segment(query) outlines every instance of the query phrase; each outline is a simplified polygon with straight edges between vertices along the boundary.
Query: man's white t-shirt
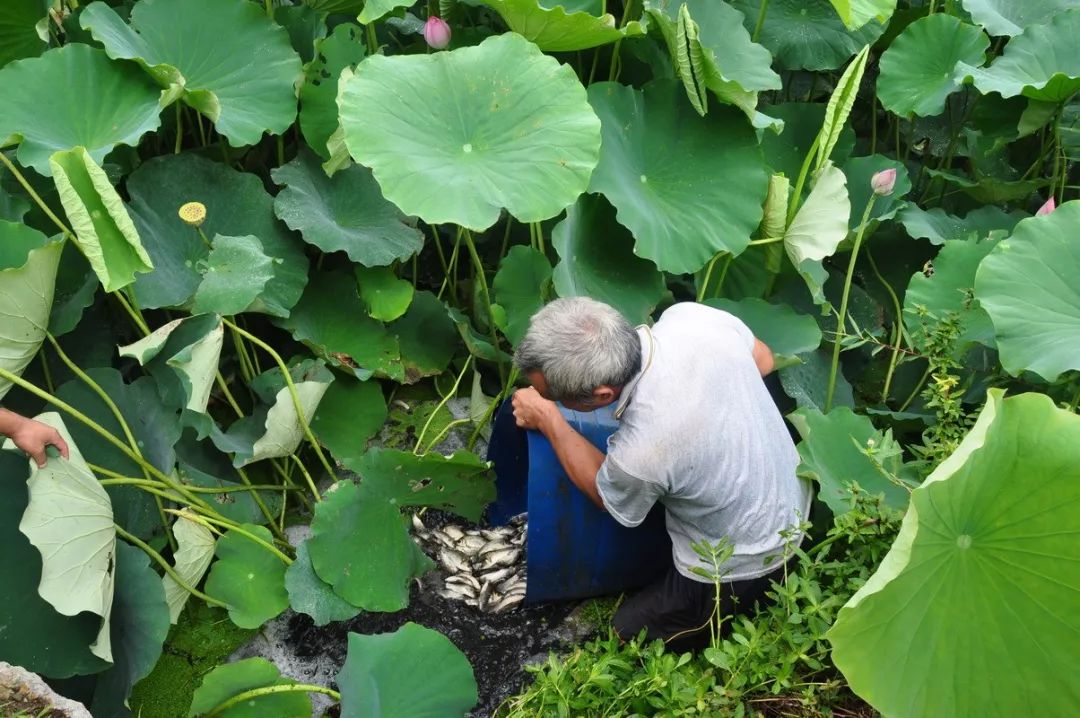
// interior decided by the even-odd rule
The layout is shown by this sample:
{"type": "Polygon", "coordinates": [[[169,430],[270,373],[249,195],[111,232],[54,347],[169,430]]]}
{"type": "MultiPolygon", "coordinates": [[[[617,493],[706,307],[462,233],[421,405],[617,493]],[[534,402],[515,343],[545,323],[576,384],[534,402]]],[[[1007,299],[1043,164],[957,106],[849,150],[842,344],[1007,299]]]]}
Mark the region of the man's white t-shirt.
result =
{"type": "Polygon", "coordinates": [[[653,328],[638,328],[642,344],[642,370],[624,389],[615,413],[621,424],[608,441],[608,454],[597,476],[598,491],[608,512],[621,524],[632,527],[641,523],[657,500],[664,505],[675,565],[683,576],[707,583],[689,568],[704,565],[690,545],[704,539],[714,544],[726,537],[734,547],[734,555],[722,567],[724,582],[752,579],[770,573],[785,559],[785,551],[802,536],[783,538],[780,532],[794,528],[808,515],[812,494],[809,484],[795,475],[800,458],[778,411],[753,360],[754,335],[743,322],[727,312],[700,304],[682,302],[667,309],[653,328]]]}

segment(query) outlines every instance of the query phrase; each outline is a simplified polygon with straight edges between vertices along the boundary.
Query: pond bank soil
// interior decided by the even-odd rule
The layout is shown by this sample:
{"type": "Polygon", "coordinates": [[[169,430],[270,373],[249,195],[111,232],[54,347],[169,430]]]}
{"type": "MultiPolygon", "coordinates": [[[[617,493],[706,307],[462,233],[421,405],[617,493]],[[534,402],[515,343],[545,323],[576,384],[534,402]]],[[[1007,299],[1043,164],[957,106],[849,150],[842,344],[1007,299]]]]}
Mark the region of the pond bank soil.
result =
{"type": "MultiPolygon", "coordinates": [[[[523,666],[544,661],[550,651],[557,651],[578,642],[594,630],[594,626],[580,617],[579,602],[562,602],[520,607],[501,614],[483,613],[458,601],[445,599],[434,593],[435,573],[423,577],[423,589],[414,581],[408,608],[395,613],[365,613],[351,620],[317,627],[307,615],[289,612],[268,624],[261,633],[232,656],[231,661],[260,655],[275,663],[284,674],[293,678],[333,686],[335,677],[346,657],[348,633],[372,634],[392,632],[409,621],[443,632],[466,655],[472,665],[478,686],[479,702],[471,714],[475,718],[488,718],[506,698],[520,691],[530,678],[523,666]]],[[[329,702],[322,696],[312,696],[316,709],[314,715],[337,715],[336,707],[328,710],[329,702]]]]}

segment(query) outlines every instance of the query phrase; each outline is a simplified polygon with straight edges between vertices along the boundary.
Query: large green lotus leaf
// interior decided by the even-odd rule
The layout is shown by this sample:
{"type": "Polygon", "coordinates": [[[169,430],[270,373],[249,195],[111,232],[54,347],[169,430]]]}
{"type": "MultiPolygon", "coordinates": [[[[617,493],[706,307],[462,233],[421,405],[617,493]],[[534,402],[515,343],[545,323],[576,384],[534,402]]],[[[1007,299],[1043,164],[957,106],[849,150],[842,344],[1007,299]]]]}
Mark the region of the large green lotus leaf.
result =
{"type": "MultiPolygon", "coordinates": [[[[865,45],[874,43],[884,31],[884,24],[871,20],[856,31],[848,31],[827,0],[769,0],[758,42],[770,51],[777,66],[787,70],[830,70],[839,68],[865,45]]],[[[743,13],[745,26],[748,31],[754,31],[762,0],[735,0],[731,4],[743,13]]],[[[775,116],[771,105],[768,114],[775,116]]]]}
{"type": "Polygon", "coordinates": [[[931,116],[943,113],[947,96],[960,89],[965,80],[966,70],[960,68],[982,64],[990,40],[980,28],[967,24],[948,14],[937,13],[917,20],[906,27],[881,56],[877,87],[879,100],[886,109],[902,117],[912,115],[931,116]]]}
{"type": "Polygon", "coordinates": [[[910,237],[928,239],[932,244],[941,245],[951,240],[972,240],[986,238],[993,230],[1002,230],[1010,234],[1018,222],[1029,215],[1018,211],[1008,212],[993,206],[984,206],[973,210],[962,218],[951,215],[940,208],[924,210],[914,204],[910,204],[899,211],[897,217],[910,237]]]}
{"type": "Polygon", "coordinates": [[[401,317],[408,308],[413,298],[415,288],[409,281],[399,278],[393,269],[385,267],[372,267],[356,266],[354,270],[360,297],[369,315],[379,321],[392,321],[401,317]]]}
{"type": "Polygon", "coordinates": [[[78,42],[52,49],[40,57],[16,61],[0,69],[0,97],[4,98],[4,112],[0,114],[0,141],[13,135],[21,140],[17,153],[19,162],[46,176],[50,174],[49,158],[55,152],[84,146],[93,159],[100,163],[117,144],[136,146],[143,135],[159,127],[159,89],[135,67],[110,61],[104,52],[78,42]]]}
{"type": "Polygon", "coordinates": [[[327,177],[314,153],[303,151],[289,164],[273,169],[271,174],[275,182],[284,187],[274,200],[276,215],[292,229],[299,231],[305,240],[325,252],[344,251],[352,261],[367,266],[384,266],[410,257],[422,248],[423,235],[393,204],[385,199],[370,170],[363,166],[353,165],[327,177]]]}
{"type": "Polygon", "coordinates": [[[904,320],[913,346],[920,351],[926,351],[931,332],[941,320],[955,314],[960,328],[956,341],[956,354],[961,357],[970,343],[977,342],[990,347],[994,346],[994,328],[989,316],[974,296],[976,272],[981,262],[998,243],[994,238],[982,241],[966,240],[947,240],[932,262],[933,273],[915,272],[904,295],[904,320]],[[925,319],[920,316],[920,309],[929,314],[925,319]]]}
{"type": "Polygon", "coordinates": [[[663,271],[678,273],[695,272],[720,250],[737,254],[744,250],[762,217],[762,206],[767,191],[768,177],[753,130],[736,111],[717,107],[701,118],[681,98],[682,91],[673,81],[652,82],[641,91],[615,83],[597,83],[589,87],[589,97],[603,124],[603,151],[589,190],[603,194],[617,210],[618,222],[629,229],[636,239],[635,254],[653,261],[663,271]]]}
{"type": "Polygon", "coordinates": [[[278,6],[273,9],[275,22],[283,27],[289,35],[291,45],[298,54],[305,68],[312,62],[315,56],[315,48],[317,43],[324,38],[328,32],[325,15],[304,4],[292,6],[278,6]]]}
{"type": "Polygon", "coordinates": [[[296,547],[296,559],[286,571],[285,584],[289,597],[291,608],[295,611],[309,615],[317,626],[322,626],[335,621],[344,621],[359,615],[360,609],[347,602],[335,593],[332,586],[318,577],[313,568],[305,540],[296,547]]]}
{"type": "Polygon", "coordinates": [[[769,303],[763,299],[752,297],[737,301],[719,298],[706,300],[705,304],[730,313],[742,320],[751,330],[756,338],[765,343],[775,355],[778,368],[802,362],[797,356],[817,349],[821,342],[822,332],[813,317],[797,313],[790,305],[769,303]]]}
{"type": "MultiPolygon", "coordinates": [[[[188,509],[184,509],[171,527],[178,546],[173,558],[173,566],[178,575],[191,586],[197,586],[209,567],[215,553],[215,537],[205,525],[187,517],[188,509]]],[[[168,574],[161,578],[164,590],[164,597],[168,607],[169,623],[176,624],[190,594],[168,574]]]]}
{"type": "Polygon", "coordinates": [[[9,0],[0,6],[0,68],[13,60],[39,56],[48,46],[38,35],[36,28],[37,23],[47,16],[41,0],[9,0]]]}
{"type": "Polygon", "coordinates": [[[926,173],[932,177],[942,179],[949,184],[957,187],[978,202],[982,204],[1016,202],[1026,200],[1041,187],[1039,181],[1033,179],[1027,180],[1009,180],[993,176],[984,176],[974,179],[960,172],[929,168],[926,173]]]}
{"type": "Polygon", "coordinates": [[[76,244],[72,242],[66,242],[63,247],[56,276],[53,303],[48,321],[48,331],[55,337],[60,337],[74,330],[81,320],[85,310],[94,303],[97,290],[100,285],[97,277],[76,244]]]}
{"type": "Polygon", "coordinates": [[[440,374],[447,368],[458,346],[458,331],[447,314],[446,307],[434,294],[428,291],[415,292],[413,300],[405,314],[387,327],[387,331],[392,335],[399,345],[404,383],[411,384],[424,377],[440,374]]]}
{"type": "Polygon", "coordinates": [[[91,709],[95,718],[126,718],[132,714],[126,704],[132,688],[137,682],[149,674],[161,656],[163,644],[169,631],[169,610],[160,578],[151,566],[149,557],[141,550],[122,542],[116,542],[116,586],[111,625],[114,666],[97,677],[91,709]]]}
{"type": "Polygon", "coordinates": [[[338,100],[348,150],[356,161],[371,168],[385,196],[407,214],[418,216],[430,224],[455,223],[480,232],[495,223],[504,207],[521,222],[537,222],[557,215],[586,189],[600,151],[600,125],[571,66],[561,64],[515,33],[485,39],[480,45],[426,55],[373,56],[361,63],[353,77],[342,79],[338,100]]]}
{"type": "Polygon", "coordinates": [[[1080,90],[1080,53],[1076,53],[1076,39],[1080,33],[1080,7],[1056,13],[1046,24],[1028,26],[1022,33],[1009,41],[1003,53],[986,68],[969,65],[959,68],[973,78],[976,89],[985,94],[996,92],[1006,98],[1018,95],[1045,102],[1063,102],[1080,90]]]}
{"type": "Polygon", "coordinates": [[[528,39],[543,50],[550,52],[564,52],[582,50],[608,44],[625,37],[634,37],[644,34],[644,29],[638,21],[631,21],[621,28],[617,26],[616,18],[609,12],[599,16],[565,7],[571,3],[563,2],[543,3],[539,0],[483,0],[484,3],[498,12],[510,29],[528,39]]]}
{"type": "Polygon", "coordinates": [[[545,289],[552,276],[552,268],[546,257],[536,249],[520,245],[511,248],[502,261],[492,283],[493,300],[505,318],[499,327],[514,346],[521,341],[527,331],[531,318],[544,304],[545,289]]]}
{"type": "MultiPolygon", "coordinates": [[[[246,536],[230,530],[217,541],[216,552],[217,560],[212,566],[205,585],[206,594],[227,602],[230,619],[240,628],[258,628],[265,622],[277,616],[288,607],[288,596],[284,587],[285,563],[265,547],[246,536]]],[[[241,529],[271,544],[272,538],[270,531],[264,527],[251,524],[242,524],[241,529]]]]}
{"type": "Polygon", "coordinates": [[[359,486],[350,481],[339,481],[317,505],[307,545],[312,564],[318,577],[333,587],[336,594],[356,607],[369,611],[393,612],[403,609],[408,603],[410,582],[432,568],[433,564],[411,539],[398,506],[374,491],[365,481],[359,486]]]}
{"type": "Polygon", "coordinates": [[[1080,416],[1058,408],[1044,395],[1030,394],[1004,399],[1002,390],[991,390],[979,419],[957,450],[914,492],[899,535],[877,571],[848,602],[827,635],[833,647],[832,656],[855,692],[887,716],[1069,716],[1080,701],[1080,686],[1071,678],[1080,667],[1072,637],[1080,633],[1080,564],[1075,559],[1075,538],[1080,532],[1080,416]]]}
{"type": "Polygon", "coordinates": [[[379,718],[385,716],[408,716],[412,718],[442,718],[467,714],[477,702],[477,688],[472,668],[464,654],[444,635],[434,630],[409,622],[393,633],[370,635],[349,634],[347,658],[335,680],[341,691],[341,718],[379,718]]]}
{"type": "Polygon", "coordinates": [[[877,430],[866,416],[855,414],[849,407],[839,406],[824,415],[815,409],[801,408],[787,416],[803,436],[798,448],[801,461],[798,472],[801,477],[816,481],[820,488],[818,495],[836,516],[853,509],[853,500],[850,491],[851,484],[856,484],[871,495],[882,495],[886,504],[900,511],[906,508],[911,490],[915,484],[911,479],[912,472],[904,466],[901,447],[892,437],[890,429],[883,433],[877,430]],[[873,450],[874,458],[865,455],[868,450],[873,450]]]}
{"type": "Polygon", "coordinates": [[[989,34],[997,36],[1014,36],[1020,34],[1026,27],[1046,23],[1059,11],[1077,7],[1077,0],[1025,0],[1021,3],[1010,0],[963,0],[962,6],[970,15],[974,22],[983,26],[989,34]]]}
{"type": "MultiPolygon", "coordinates": [[[[363,8],[357,18],[360,23],[367,24],[379,19],[396,8],[407,7],[413,4],[412,0],[365,0],[363,4],[363,8]]],[[[346,4],[349,0],[341,0],[346,4]]]]}
{"type": "Polygon", "coordinates": [[[490,361],[511,361],[511,357],[504,351],[496,349],[492,344],[490,338],[482,335],[475,329],[467,316],[459,310],[447,305],[447,314],[455,325],[462,340],[469,352],[478,358],[490,361]]]}
{"type": "MultiPolygon", "coordinates": [[[[812,148],[825,119],[826,105],[821,103],[785,103],[768,107],[769,113],[785,122],[782,133],[762,132],[761,144],[766,163],[776,173],[782,174],[794,184],[807,154],[812,148]]],[[[830,156],[836,164],[842,165],[853,151],[855,140],[854,132],[846,122],[837,137],[837,141],[830,156]]]]}
{"type": "MultiPolygon", "coordinates": [[[[826,392],[831,364],[831,352],[824,348],[800,355],[801,363],[781,368],[779,372],[782,387],[785,393],[794,400],[799,408],[820,412],[824,409],[826,392]]],[[[832,406],[854,407],[855,403],[853,388],[841,371],[837,373],[832,406]]]]}
{"type": "MultiPolygon", "coordinates": [[[[296,452],[305,435],[296,404],[278,369],[274,369],[253,380],[253,388],[257,381],[261,388],[267,387],[264,405],[259,406],[249,415],[238,420],[223,434],[215,426],[210,429],[212,442],[220,449],[232,453],[234,466],[239,468],[264,459],[284,457],[296,452]]],[[[309,426],[315,411],[335,376],[318,360],[307,360],[289,368],[305,421],[309,426]]]]}
{"type": "Polygon", "coordinates": [[[295,84],[302,74],[301,62],[284,29],[269,19],[261,7],[245,0],[139,0],[131,10],[130,26],[105,2],[93,2],[82,11],[79,24],[104,45],[110,58],[135,60],[165,89],[171,99],[179,98],[214,122],[215,129],[235,147],[257,144],[263,133],[280,134],[296,119],[295,84]]]}
{"type": "MultiPolygon", "coordinates": [[[[114,402],[131,430],[142,455],[148,462],[167,475],[172,472],[176,461],[174,447],[182,431],[177,406],[169,407],[161,400],[156,382],[151,377],[141,377],[129,385],[124,382],[119,372],[110,368],[93,368],[85,371],[114,402]]],[[[153,497],[133,486],[110,486],[106,488],[111,498],[116,521],[130,532],[145,539],[162,530],[153,497]]],[[[80,422],[72,421],[67,427],[89,462],[125,477],[141,477],[143,473],[139,465],[111,444],[102,440],[99,434],[80,422]]],[[[124,440],[124,433],[117,419],[99,396],[80,380],[74,379],[56,388],[56,396],[80,411],[116,437],[124,440]]]]}
{"type": "Polygon", "coordinates": [[[206,237],[253,235],[260,240],[265,254],[275,260],[273,278],[267,282],[265,290],[249,309],[285,317],[301,295],[307,280],[308,263],[300,243],[273,216],[273,200],[266,191],[260,178],[193,154],[159,156],[146,162],[128,177],[127,189],[131,199],[129,209],[157,272],[138,276],[135,285],[136,296],[141,306],[147,308],[182,306],[191,301],[203,278],[200,265],[207,260],[210,250],[195,229],[185,224],[178,216],[178,209],[187,202],[196,201],[206,206],[207,216],[201,228],[206,237]]]}
{"type": "Polygon", "coordinates": [[[345,67],[353,68],[366,56],[366,49],[362,28],[352,23],[340,23],[329,36],[317,42],[315,59],[306,65],[304,82],[299,92],[300,105],[299,122],[302,133],[309,146],[325,160],[330,159],[331,154],[327,148],[327,141],[339,126],[338,111],[336,102],[339,76],[345,67]]]}
{"type": "Polygon", "coordinates": [[[114,593],[116,533],[111,502],[108,494],[95,478],[59,415],[53,412],[37,415],[36,420],[56,429],[69,446],[69,460],[54,456],[40,469],[32,459],[28,483],[29,501],[18,528],[40,552],[42,561],[41,578],[37,593],[63,615],[72,616],[87,611],[102,617],[101,630],[90,650],[97,656],[109,662],[113,661],[109,628],[109,617],[114,593]]]}
{"type": "Polygon", "coordinates": [[[387,406],[379,383],[375,381],[362,382],[350,377],[337,377],[327,390],[314,415],[311,426],[313,432],[320,443],[324,445],[339,462],[346,463],[358,459],[364,454],[368,440],[377,434],[387,419],[387,406]]]}
{"type": "Polygon", "coordinates": [[[871,182],[875,174],[891,169],[896,171],[895,183],[892,191],[889,195],[876,197],[867,222],[868,226],[892,218],[907,204],[903,199],[911,189],[912,185],[906,168],[902,162],[880,155],[850,158],[842,167],[845,176],[851,207],[849,222],[849,228],[852,233],[857,232],[868,204],[874,195],[871,182]]]}
{"type": "Polygon", "coordinates": [[[234,315],[242,312],[254,303],[274,276],[274,260],[267,256],[259,239],[250,235],[238,237],[215,235],[206,261],[205,272],[194,296],[193,313],[209,312],[224,315],[234,315]]]}
{"type": "Polygon", "coordinates": [[[1080,368],[1080,246],[1076,241],[1076,228],[1080,219],[1080,201],[1071,201],[1060,206],[1048,216],[1028,218],[1019,223],[1011,237],[999,243],[980,264],[975,281],[975,295],[993,322],[1002,366],[1010,373],[1016,375],[1023,371],[1031,371],[1052,382],[1063,372],[1080,368]]]}
{"type": "Polygon", "coordinates": [[[349,275],[339,271],[314,273],[304,295],[286,320],[281,320],[281,325],[290,331],[295,339],[304,342],[333,364],[344,367],[357,374],[358,378],[365,379],[373,372],[397,380],[404,379],[398,342],[383,325],[367,316],[353,280],[349,275]]]}
{"type": "Polygon", "coordinates": [[[872,20],[876,20],[883,24],[891,17],[896,6],[896,0],[829,0],[846,27],[850,30],[857,30],[872,20]]]}
{"type": "MultiPolygon", "coordinates": [[[[195,691],[189,714],[191,718],[205,714],[234,697],[247,691],[273,686],[295,684],[294,680],[282,677],[277,667],[262,657],[254,657],[217,666],[205,676],[201,684],[195,691]]],[[[310,698],[304,692],[290,691],[279,693],[263,694],[241,702],[216,715],[223,718],[310,718],[312,711],[310,698]]]]}
{"type": "Polygon", "coordinates": [[[839,245],[848,236],[850,212],[850,202],[844,173],[833,165],[829,160],[816,175],[813,188],[796,213],[784,237],[784,244],[788,257],[807,283],[816,304],[825,303],[823,287],[828,275],[822,265],[822,260],[834,253],[839,245]]]}
{"type": "Polygon", "coordinates": [[[556,292],[562,297],[585,296],[602,301],[616,308],[634,324],[645,322],[665,292],[666,286],[663,275],[652,263],[635,255],[633,236],[616,221],[614,208],[601,196],[588,194],[579,198],[576,204],[567,209],[567,217],[552,230],[552,244],[560,258],[553,275],[556,292]]]}
{"type": "MultiPolygon", "coordinates": [[[[0,367],[19,376],[33,359],[45,337],[52,305],[58,267],[63,247],[61,242],[49,242],[44,235],[22,224],[0,221],[0,367]]],[[[11,382],[0,379],[0,399],[11,389],[11,382]]]]}
{"type": "Polygon", "coordinates": [[[384,448],[373,448],[358,460],[349,462],[348,467],[361,476],[371,491],[399,506],[428,506],[454,512],[470,521],[479,521],[485,508],[495,497],[495,489],[489,473],[492,464],[467,451],[459,451],[449,456],[432,453],[422,455],[384,448]]]}
{"type": "Polygon", "coordinates": [[[205,413],[216,376],[224,337],[224,326],[217,315],[202,315],[174,320],[162,326],[146,337],[136,342],[119,348],[120,356],[133,357],[157,379],[165,401],[193,412],[205,413]]]}
{"type": "Polygon", "coordinates": [[[52,174],[60,199],[84,254],[107,292],[115,291],[133,283],[136,273],[151,272],[154,266],[142,245],[134,225],[120,197],[102,168],[98,166],[82,146],[71,150],[55,153],[50,159],[52,174]]]}
{"type": "Polygon", "coordinates": [[[41,555],[17,528],[28,501],[28,490],[25,479],[29,474],[26,458],[21,452],[0,451],[0,544],[4,547],[0,554],[0,573],[5,577],[0,583],[0,659],[51,678],[63,678],[78,674],[90,674],[107,668],[109,664],[92,654],[89,648],[101,628],[101,617],[87,611],[73,617],[63,616],[37,594],[41,573],[41,555]]]}

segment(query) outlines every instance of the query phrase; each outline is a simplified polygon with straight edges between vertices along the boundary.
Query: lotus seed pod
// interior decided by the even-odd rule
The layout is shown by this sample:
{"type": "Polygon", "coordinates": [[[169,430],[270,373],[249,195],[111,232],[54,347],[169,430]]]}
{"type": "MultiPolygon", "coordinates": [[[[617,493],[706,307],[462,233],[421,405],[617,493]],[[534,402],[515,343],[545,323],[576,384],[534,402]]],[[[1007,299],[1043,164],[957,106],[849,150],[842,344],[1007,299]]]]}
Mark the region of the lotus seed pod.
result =
{"type": "Polygon", "coordinates": [[[1035,216],[1044,216],[1049,214],[1055,210],[1056,206],[1055,200],[1052,195],[1045,203],[1041,205],[1039,209],[1036,211],[1035,216]]]}
{"type": "Polygon", "coordinates": [[[180,219],[188,225],[194,227],[200,227],[206,219],[207,213],[205,205],[199,202],[188,202],[181,206],[178,212],[180,219]]]}
{"type": "Polygon", "coordinates": [[[430,47],[437,50],[445,48],[449,45],[451,38],[451,30],[448,24],[437,16],[433,15],[428,18],[425,24],[423,33],[425,40],[430,47]]]}
{"type": "Polygon", "coordinates": [[[892,193],[896,181],[897,171],[895,168],[890,168],[874,174],[871,179],[871,186],[874,193],[880,196],[886,196],[892,193]]]}

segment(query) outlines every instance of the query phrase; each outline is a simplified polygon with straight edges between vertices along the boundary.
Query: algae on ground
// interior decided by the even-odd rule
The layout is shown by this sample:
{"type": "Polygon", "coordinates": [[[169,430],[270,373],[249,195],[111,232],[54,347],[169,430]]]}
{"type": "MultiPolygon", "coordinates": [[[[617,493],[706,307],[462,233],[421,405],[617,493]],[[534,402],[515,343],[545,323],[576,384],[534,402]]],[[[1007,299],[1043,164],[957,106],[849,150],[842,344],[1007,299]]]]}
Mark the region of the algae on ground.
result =
{"type": "Polygon", "coordinates": [[[176,626],[172,627],[163,649],[162,656],[150,674],[135,686],[130,702],[133,715],[142,718],[183,718],[187,716],[194,692],[208,672],[226,661],[233,652],[257,631],[236,627],[225,610],[209,606],[193,598],[187,604],[176,626]]]}

